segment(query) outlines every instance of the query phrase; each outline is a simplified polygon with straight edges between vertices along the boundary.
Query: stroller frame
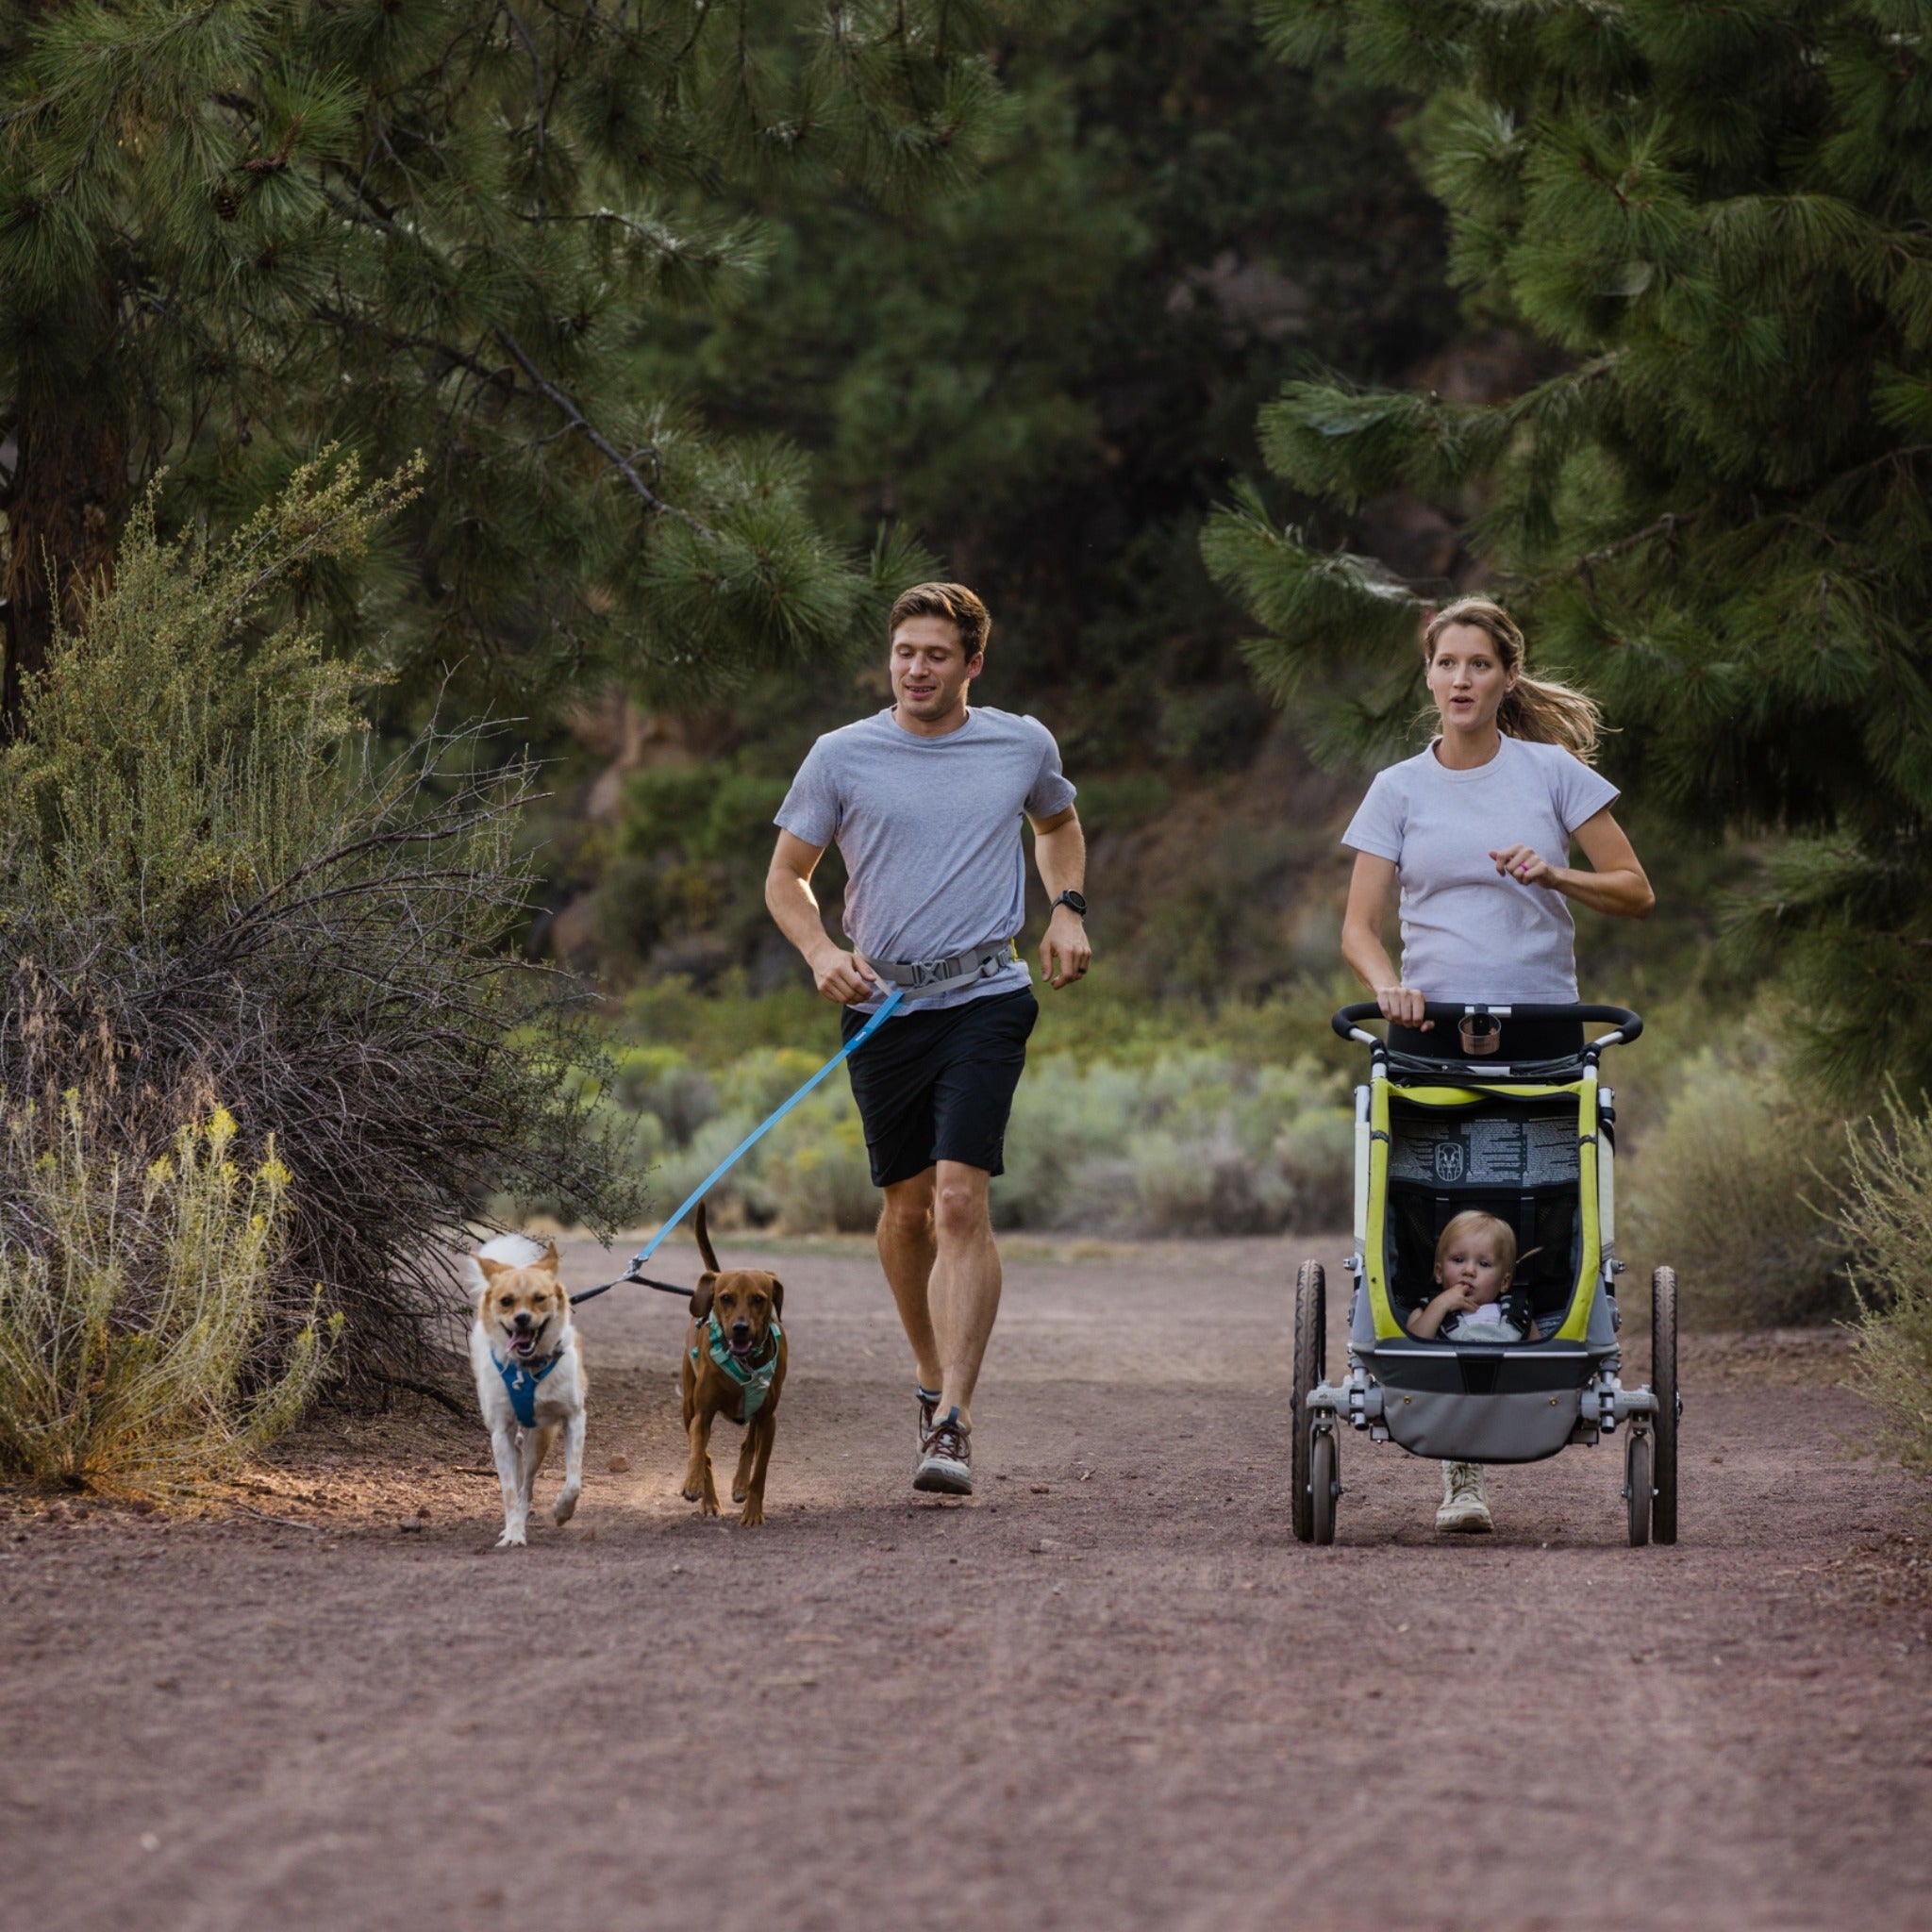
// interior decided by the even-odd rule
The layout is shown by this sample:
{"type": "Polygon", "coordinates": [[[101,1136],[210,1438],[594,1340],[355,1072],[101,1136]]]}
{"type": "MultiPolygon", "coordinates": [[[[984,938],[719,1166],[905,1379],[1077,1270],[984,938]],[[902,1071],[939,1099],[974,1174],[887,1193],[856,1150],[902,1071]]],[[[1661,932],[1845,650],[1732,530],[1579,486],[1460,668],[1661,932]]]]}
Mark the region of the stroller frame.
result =
{"type": "Polygon", "coordinates": [[[1341,1009],[1334,1031],[1372,1048],[1369,1083],[1357,1091],[1355,1232],[1346,1373],[1332,1382],[1325,1374],[1325,1276],[1320,1262],[1304,1262],[1295,1288],[1292,1418],[1294,1531],[1302,1541],[1331,1542],[1338,1499],[1341,1424],[1419,1456],[1481,1463],[1534,1461],[1626,1429],[1624,1496],[1630,1542],[1676,1541],[1675,1274],[1664,1267],[1653,1276],[1651,1385],[1623,1387],[1614,1223],[1614,1095],[1598,1081],[1600,1054],[1641,1034],[1641,1018],[1623,1008],[1427,1006],[1425,1018],[1451,1027],[1479,1014],[1522,1020],[1611,1021],[1614,1027],[1566,1059],[1513,1064],[1427,1060],[1399,1054],[1357,1024],[1379,1013],[1372,1002],[1341,1009]],[[1520,1224],[1524,1256],[1544,1259],[1511,1286],[1515,1310],[1532,1339],[1507,1344],[1412,1336],[1404,1320],[1441,1228],[1455,1210],[1476,1206],[1520,1224]]]}

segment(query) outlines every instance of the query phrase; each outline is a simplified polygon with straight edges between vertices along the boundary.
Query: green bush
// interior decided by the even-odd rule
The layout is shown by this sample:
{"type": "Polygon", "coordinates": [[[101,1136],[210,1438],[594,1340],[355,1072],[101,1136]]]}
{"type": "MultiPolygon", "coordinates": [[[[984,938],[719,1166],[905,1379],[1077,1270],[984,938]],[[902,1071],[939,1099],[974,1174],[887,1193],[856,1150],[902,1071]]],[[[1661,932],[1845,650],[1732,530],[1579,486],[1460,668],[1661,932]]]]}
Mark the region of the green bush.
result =
{"type": "Polygon", "coordinates": [[[277,1276],[288,1224],[289,1175],[270,1143],[251,1172],[233,1159],[238,1125],[225,1109],[177,1131],[171,1153],[155,1160],[137,1183],[120,1153],[100,1146],[88,1130],[77,1093],[64,1095],[51,1128],[31,1105],[10,1115],[0,1154],[16,1216],[0,1239],[0,1468],[11,1474],[76,1485],[189,1480],[219,1471],[266,1444],[295,1421],[326,1371],[342,1318],[319,1323],[320,1289],[311,1295],[308,1321],[286,1336],[276,1336],[277,1276]]]}
{"type": "Polygon", "coordinates": [[[1685,1321],[1706,1326],[1762,1326],[1814,1324],[1841,1319],[1854,1306],[1844,1272],[1845,1243],[1831,1212],[1839,1203],[1846,1156],[1844,1124],[1792,1085],[1780,1062],[1747,1032],[1733,1046],[1704,1049],[1689,1062],[1658,1122],[1622,1165],[1619,1249],[1645,1270],[1666,1262],[1678,1270],[1685,1321]]]}
{"type": "MultiPolygon", "coordinates": [[[[1310,1062],[1266,1066],[1212,1047],[1172,1048],[1134,1060],[1038,1055],[1019,1089],[1006,1141],[1006,1174],[992,1188],[993,1219],[1001,1228],[1072,1230],[1124,1236],[1240,1235],[1346,1225],[1352,1182],[1352,1119],[1337,1081],[1310,1062]]],[[[667,1208],[680,1200],[820,1063],[816,1049],[761,1047],[699,1071],[668,1046],[618,1050],[615,1098],[631,1102],[633,1145],[663,1149],[652,1186],[667,1208]],[[718,1110],[708,1114],[689,1103],[696,1083],[718,1110]],[[673,1102],[683,1104],[683,1122],[672,1119],[673,1102]]],[[[869,1230],[878,1214],[859,1120],[843,1073],[832,1076],[722,1179],[708,1198],[713,1222],[776,1225],[787,1233],[869,1230]]]]}
{"type": "Polygon", "coordinates": [[[1857,1303],[1856,1342],[1866,1391],[1881,1411],[1887,1446],[1916,1474],[1932,1477],[1932,1114],[1908,1112],[1892,1100],[1884,1127],[1873,1123],[1851,1136],[1848,1191],[1840,1220],[1853,1260],[1848,1267],[1857,1303]]]}

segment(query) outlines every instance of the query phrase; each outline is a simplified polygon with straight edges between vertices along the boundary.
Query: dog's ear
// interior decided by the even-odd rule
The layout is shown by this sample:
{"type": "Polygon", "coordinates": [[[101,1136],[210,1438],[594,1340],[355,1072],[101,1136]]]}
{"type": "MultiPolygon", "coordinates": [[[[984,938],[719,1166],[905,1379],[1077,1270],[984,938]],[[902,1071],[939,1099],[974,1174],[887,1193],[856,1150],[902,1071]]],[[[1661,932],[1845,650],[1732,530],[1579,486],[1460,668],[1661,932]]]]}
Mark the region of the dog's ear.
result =
{"type": "Polygon", "coordinates": [[[701,1276],[691,1294],[691,1310],[693,1321],[708,1318],[712,1308],[718,1274],[708,1269],[701,1276]]]}
{"type": "Polygon", "coordinates": [[[774,1275],[772,1278],[773,1308],[774,1315],[782,1316],[784,1293],[784,1283],[774,1275]]]}
{"type": "Polygon", "coordinates": [[[478,1256],[475,1259],[475,1265],[481,1276],[485,1292],[498,1275],[515,1272],[511,1267],[487,1257],[478,1256]]]}
{"type": "Polygon", "coordinates": [[[556,1242],[553,1238],[548,1243],[542,1256],[533,1265],[542,1271],[557,1274],[559,1268],[559,1257],[556,1242]]]}

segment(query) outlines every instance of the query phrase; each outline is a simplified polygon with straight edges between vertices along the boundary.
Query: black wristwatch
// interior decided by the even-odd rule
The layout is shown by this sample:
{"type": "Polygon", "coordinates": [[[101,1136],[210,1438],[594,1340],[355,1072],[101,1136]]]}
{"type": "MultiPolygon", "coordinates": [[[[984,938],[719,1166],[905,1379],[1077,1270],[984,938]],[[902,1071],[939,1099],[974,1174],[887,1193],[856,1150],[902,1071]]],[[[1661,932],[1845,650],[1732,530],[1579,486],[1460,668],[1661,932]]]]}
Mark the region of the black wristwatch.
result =
{"type": "Polygon", "coordinates": [[[1084,919],[1088,911],[1088,902],[1081,892],[1070,889],[1061,892],[1052,903],[1050,911],[1064,905],[1084,919]]]}

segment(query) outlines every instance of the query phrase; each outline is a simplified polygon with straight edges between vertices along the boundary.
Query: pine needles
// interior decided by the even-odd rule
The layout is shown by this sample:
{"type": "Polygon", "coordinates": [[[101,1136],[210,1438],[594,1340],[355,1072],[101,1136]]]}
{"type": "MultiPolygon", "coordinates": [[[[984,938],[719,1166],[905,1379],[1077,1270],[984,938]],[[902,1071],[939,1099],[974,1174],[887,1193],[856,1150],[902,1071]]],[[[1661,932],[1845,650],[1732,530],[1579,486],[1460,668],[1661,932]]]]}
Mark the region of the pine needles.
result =
{"type": "MultiPolygon", "coordinates": [[[[1451,0],[1269,0],[1264,16],[1278,44],[1298,58],[1341,37],[1357,70],[1423,93],[1426,178],[1449,205],[1457,274],[1486,315],[1516,324],[1577,362],[1517,397],[1466,408],[1419,395],[1365,395],[1333,379],[1293,382],[1262,415],[1263,451],[1279,475],[1347,511],[1400,490],[1452,505],[1471,549],[1528,624],[1534,660],[1582,681],[1622,726],[1610,762],[1634,798],[1665,802],[1699,826],[1815,837],[1831,858],[1794,857],[1802,891],[1771,890],[1759,930],[1783,941],[1848,1087],[1885,1057],[1911,1084],[1932,1084],[1932,1013],[1924,934],[1932,914],[1932,869],[1919,859],[1932,824],[1932,88],[1899,8],[1857,0],[1700,6],[1645,0],[1612,7],[1484,6],[1451,0]]],[[[1333,737],[1357,753],[1386,753],[1414,666],[1412,624],[1433,585],[1317,599],[1312,586],[1365,586],[1379,566],[1273,527],[1243,499],[1208,526],[1207,560],[1267,629],[1252,651],[1263,686],[1278,695],[1301,687],[1304,665],[1341,666],[1333,737]]]]}

